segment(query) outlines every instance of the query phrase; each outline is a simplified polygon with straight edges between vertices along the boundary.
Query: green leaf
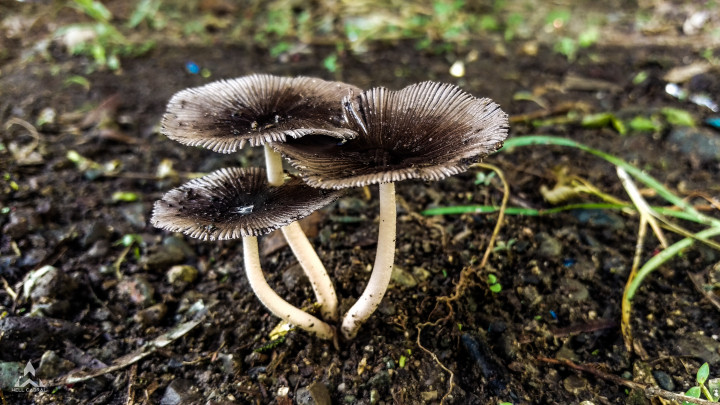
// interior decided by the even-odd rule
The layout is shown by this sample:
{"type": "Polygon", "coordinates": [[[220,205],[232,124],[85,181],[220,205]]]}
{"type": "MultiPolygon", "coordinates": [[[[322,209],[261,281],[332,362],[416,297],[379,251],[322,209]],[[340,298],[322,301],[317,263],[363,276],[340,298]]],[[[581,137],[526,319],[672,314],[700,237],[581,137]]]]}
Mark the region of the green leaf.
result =
{"type": "Polygon", "coordinates": [[[641,116],[636,116],[630,121],[629,125],[631,129],[635,131],[656,132],[662,129],[660,125],[650,118],[645,117],[641,116]]]}
{"type": "MultiPolygon", "coordinates": [[[[689,397],[696,398],[700,398],[701,392],[701,390],[699,386],[693,386],[695,387],[691,387],[688,391],[686,391],[685,395],[689,397]]],[[[684,402],[687,403],[689,402],[684,402]]]]}
{"type": "Polygon", "coordinates": [[[112,194],[111,199],[114,202],[133,202],[138,200],[140,196],[136,193],[132,192],[117,191],[112,194]]]}
{"type": "Polygon", "coordinates": [[[624,135],[627,133],[627,129],[622,121],[613,114],[608,112],[592,114],[583,117],[581,124],[583,127],[590,128],[600,128],[604,127],[609,126],[613,127],[616,131],[622,135],[624,135]]]}
{"type": "Polygon", "coordinates": [[[611,119],[614,116],[610,113],[604,112],[606,113],[600,113],[592,114],[584,116],[581,122],[581,126],[588,128],[600,128],[605,127],[609,124],[611,119]]]}
{"type": "Polygon", "coordinates": [[[107,22],[112,18],[112,14],[101,2],[90,0],[74,0],[76,7],[92,18],[97,21],[103,22],[107,22]]]}
{"type": "Polygon", "coordinates": [[[338,67],[337,61],[338,57],[337,53],[332,53],[323,60],[323,65],[328,71],[333,73],[337,71],[338,67]]]}
{"type": "Polygon", "coordinates": [[[695,127],[695,121],[691,114],[686,111],[670,107],[666,107],[661,110],[661,112],[665,117],[669,123],[675,125],[684,126],[695,127]]]}
{"type": "Polygon", "coordinates": [[[707,380],[709,376],[709,366],[707,362],[706,362],[698,370],[696,379],[699,384],[704,384],[707,380]]]}
{"type": "Polygon", "coordinates": [[[578,42],[579,46],[583,48],[587,48],[594,44],[598,41],[600,35],[599,30],[595,27],[590,27],[584,31],[579,34],[578,38],[578,42]]]}

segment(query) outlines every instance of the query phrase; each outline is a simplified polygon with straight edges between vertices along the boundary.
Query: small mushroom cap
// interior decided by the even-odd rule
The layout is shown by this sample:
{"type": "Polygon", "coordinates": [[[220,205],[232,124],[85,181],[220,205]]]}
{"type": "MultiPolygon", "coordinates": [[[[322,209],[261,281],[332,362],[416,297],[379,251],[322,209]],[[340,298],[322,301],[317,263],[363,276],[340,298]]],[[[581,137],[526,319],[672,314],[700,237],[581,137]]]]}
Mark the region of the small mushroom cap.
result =
{"type": "Polygon", "coordinates": [[[314,188],[307,185],[298,178],[294,178],[280,186],[269,186],[265,170],[258,168],[223,168],[203,177],[192,180],[178,188],[171,190],[155,203],[151,222],[154,226],[173,232],[181,232],[189,236],[205,240],[219,240],[236,239],[246,236],[260,236],[298,220],[327,205],[337,199],[342,193],[314,188]]]}
{"type": "Polygon", "coordinates": [[[351,93],[358,94],[361,90],[354,86],[339,82],[332,82],[310,77],[283,77],[264,74],[254,74],[234,79],[216,81],[203,86],[183,90],[175,94],[168,103],[167,110],[162,120],[162,132],[171,139],[187,145],[204,147],[217,152],[230,153],[241,149],[246,143],[256,146],[271,142],[284,142],[288,137],[297,138],[309,134],[319,134],[340,138],[352,138],[356,133],[342,127],[342,98],[351,93]]]}
{"type": "Polygon", "coordinates": [[[285,156],[311,186],[325,188],[345,188],[417,178],[427,180],[438,180],[464,171],[473,163],[500,148],[508,133],[508,116],[489,98],[477,98],[453,85],[427,81],[409,86],[396,92],[381,87],[365,91],[353,99],[348,98],[343,101],[349,126],[358,133],[358,138],[340,142],[336,139],[322,136],[310,136],[280,144],[271,145],[285,156]]]}

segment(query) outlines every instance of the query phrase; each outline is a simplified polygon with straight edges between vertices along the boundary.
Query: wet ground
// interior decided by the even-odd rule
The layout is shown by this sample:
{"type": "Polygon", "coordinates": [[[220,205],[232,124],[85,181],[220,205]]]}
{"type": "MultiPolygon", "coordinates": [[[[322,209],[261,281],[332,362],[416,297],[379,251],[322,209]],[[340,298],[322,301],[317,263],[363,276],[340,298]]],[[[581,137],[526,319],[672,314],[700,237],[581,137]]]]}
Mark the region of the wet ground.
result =
{"type": "MultiPolygon", "coordinates": [[[[493,98],[512,116],[511,137],[542,133],[566,137],[621,157],[655,177],[678,195],[717,217],[720,133],[702,121],[719,116],[708,108],[667,94],[667,74],[679,67],[707,61],[688,45],[607,43],[580,52],[573,62],[541,43],[504,42],[491,38],[466,44],[463,77],[450,75],[451,57],[415,50],[413,41],[377,44],[363,55],[341,54],[334,74],[320,66],[336,47],[313,46],[278,59],[251,45],[158,46],[145,56],[123,60],[121,73],[102,71],[85,74],[89,61],[49,47],[53,59],[23,59],[22,41],[7,40],[0,73],[1,183],[0,296],[0,359],[3,367],[4,403],[130,404],[135,403],[325,403],[324,394],[335,403],[558,403],[658,403],[607,375],[683,393],[693,384],[699,364],[709,362],[712,378],[720,369],[720,317],[711,297],[718,298],[718,251],[700,245],[687,250],[648,277],[633,302],[634,348],[627,352],[620,329],[621,300],[637,243],[638,217],[622,211],[581,209],[544,216],[507,215],[487,265],[478,267],[497,221],[497,214],[422,216],[423,209],[470,204],[499,205],[504,193],[498,177],[479,169],[437,182],[399,182],[396,276],[380,308],[353,341],[341,341],[339,348],[295,330],[274,341],[269,334],[280,322],[265,311],[251,293],[243,274],[241,242],[202,242],[154,229],[148,222],[154,200],[192,175],[224,167],[262,165],[262,150],[222,155],[172,142],[159,133],[158,122],[171,95],[187,87],[257,72],[341,80],[366,88],[380,85],[396,89],[424,79],[455,83],[475,95],[493,98]],[[582,118],[603,111],[628,124],[636,116],[653,117],[658,127],[648,132],[630,128],[624,136],[611,123],[581,126],[582,118]],[[53,386],[41,392],[12,392],[13,384],[29,360],[37,370],[37,378],[53,386]],[[687,112],[698,126],[683,126],[662,113],[665,106],[687,112]],[[461,296],[447,306],[437,298],[452,296],[464,269],[471,283],[461,296]],[[575,370],[552,359],[592,367],[604,376],[575,370]],[[212,73],[209,79],[188,71],[189,60],[212,73]],[[491,292],[487,275],[495,275],[502,291],[491,292]],[[98,374],[84,380],[79,369],[98,374]],[[697,289],[689,274],[700,274],[697,289]]],[[[343,308],[348,308],[364,287],[377,245],[377,189],[357,190],[303,222],[334,282],[343,308]]],[[[485,160],[502,170],[510,186],[510,206],[548,209],[541,187],[553,188],[563,170],[622,200],[629,200],[611,164],[579,150],[546,145],[503,150],[485,160]]],[[[312,304],[312,290],[282,238],[273,234],[260,240],[266,277],[279,294],[300,307],[312,304]]],[[[684,91],[716,97],[720,92],[717,65],[677,81],[684,91]]],[[[656,238],[649,234],[641,259],[643,263],[662,249],[656,238]]],[[[666,204],[658,196],[646,193],[651,204],[666,204]]],[[[599,201],[584,195],[569,202],[599,201]]],[[[671,243],[683,237],[667,231],[671,243]]],[[[691,231],[703,229],[684,222],[691,231]]]]}

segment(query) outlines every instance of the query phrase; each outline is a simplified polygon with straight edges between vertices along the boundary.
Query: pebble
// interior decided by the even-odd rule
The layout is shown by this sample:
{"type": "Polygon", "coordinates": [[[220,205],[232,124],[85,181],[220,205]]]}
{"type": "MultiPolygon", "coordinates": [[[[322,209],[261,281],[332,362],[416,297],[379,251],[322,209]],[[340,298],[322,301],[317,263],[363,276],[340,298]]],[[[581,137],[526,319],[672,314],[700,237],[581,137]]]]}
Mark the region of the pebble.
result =
{"type": "Polygon", "coordinates": [[[0,362],[0,389],[5,390],[9,390],[13,388],[19,376],[22,376],[26,364],[22,364],[18,362],[0,362]]]}
{"type": "Polygon", "coordinates": [[[588,288],[583,283],[576,279],[564,278],[561,281],[561,288],[564,295],[570,302],[583,302],[587,300],[589,296],[588,288]]]}
{"type": "Polygon", "coordinates": [[[167,387],[163,396],[160,401],[160,405],[173,405],[197,403],[202,402],[197,387],[195,387],[192,381],[185,379],[175,379],[167,387]]]}
{"type": "Polygon", "coordinates": [[[185,260],[186,256],[182,248],[173,244],[168,245],[164,244],[159,247],[159,249],[145,258],[143,265],[143,267],[149,270],[163,270],[175,264],[180,264],[185,260]]]}
{"type": "Polygon", "coordinates": [[[588,384],[587,380],[579,376],[575,375],[571,375],[563,380],[563,386],[565,390],[575,395],[579,395],[581,390],[585,389],[588,384]]]}
{"type": "Polygon", "coordinates": [[[20,239],[36,229],[41,223],[39,215],[32,209],[28,208],[18,208],[18,209],[11,211],[8,218],[8,223],[5,224],[2,229],[3,234],[15,240],[20,239]]]}
{"type": "Polygon", "coordinates": [[[676,354],[680,356],[700,359],[704,362],[708,362],[710,364],[718,364],[720,361],[720,342],[719,342],[711,337],[700,333],[693,333],[679,336],[672,347],[674,347],[676,354]]]}
{"type": "Polygon", "coordinates": [[[188,265],[175,265],[170,268],[167,273],[167,279],[170,284],[183,283],[191,283],[195,281],[198,275],[198,270],[194,266],[188,265]]]}
{"type": "Polygon", "coordinates": [[[652,370],[652,374],[656,381],[659,386],[663,389],[669,391],[675,391],[675,385],[671,377],[665,372],[661,370],[652,370]]]}
{"type": "Polygon", "coordinates": [[[289,291],[293,291],[297,289],[299,285],[309,282],[302,268],[299,264],[295,264],[288,267],[282,272],[282,280],[286,287],[289,291]]]}
{"type": "Polygon", "coordinates": [[[392,272],[391,280],[393,284],[402,288],[412,288],[417,286],[417,281],[413,275],[409,272],[400,266],[394,265],[392,272]]]}
{"type": "Polygon", "coordinates": [[[689,127],[677,127],[672,129],[668,137],[668,142],[678,148],[682,153],[696,157],[701,163],[708,164],[716,163],[720,157],[720,139],[715,132],[699,127],[695,128],[689,127]]]}
{"type": "Polygon", "coordinates": [[[147,326],[148,325],[155,325],[163,319],[167,312],[167,306],[163,303],[159,303],[139,311],[136,313],[133,319],[137,322],[147,326]]]}
{"type": "Polygon", "coordinates": [[[127,297],[134,303],[143,307],[144,307],[152,303],[155,290],[151,283],[142,275],[137,275],[132,277],[122,279],[117,285],[118,292],[123,296],[127,297]]]}
{"type": "Polygon", "coordinates": [[[103,221],[94,221],[88,225],[88,229],[86,230],[85,235],[81,241],[82,246],[86,248],[100,241],[107,241],[112,236],[112,232],[110,227],[106,225],[103,221]]]}
{"type": "Polygon", "coordinates": [[[420,281],[421,282],[428,280],[432,275],[432,273],[422,267],[414,267],[412,273],[416,280],[420,281]]]}
{"type": "Polygon", "coordinates": [[[191,258],[195,257],[195,251],[183,238],[174,236],[169,236],[163,240],[162,244],[165,246],[172,246],[178,248],[182,251],[186,258],[191,258]]]}
{"type": "Polygon", "coordinates": [[[424,403],[428,403],[437,400],[438,396],[438,391],[436,390],[431,391],[422,392],[421,395],[421,399],[422,397],[424,403]]]}
{"type": "Polygon", "coordinates": [[[23,287],[23,295],[32,302],[32,313],[43,313],[49,316],[61,316],[67,313],[70,307],[70,303],[68,300],[72,298],[78,288],[77,282],[71,277],[55,267],[47,265],[29,273],[26,277],[23,287]]]}
{"type": "Polygon", "coordinates": [[[75,368],[76,364],[57,355],[55,351],[49,350],[42,355],[37,371],[37,378],[50,379],[55,378],[75,368]]]}
{"type": "Polygon", "coordinates": [[[323,383],[316,381],[306,387],[298,389],[296,396],[296,403],[299,405],[331,405],[331,401],[330,394],[327,388],[323,383]]]}
{"type": "Polygon", "coordinates": [[[146,215],[147,211],[144,203],[133,203],[131,204],[125,205],[119,208],[119,210],[123,218],[132,225],[133,228],[140,229],[144,228],[147,222],[146,215]]]}
{"type": "Polygon", "coordinates": [[[390,384],[390,375],[386,370],[382,370],[374,375],[368,380],[368,384],[373,387],[379,390],[384,390],[388,388],[390,384]]]}
{"type": "Polygon", "coordinates": [[[535,238],[536,242],[539,243],[538,251],[538,255],[544,258],[549,259],[555,259],[559,258],[562,253],[562,246],[561,242],[557,239],[544,232],[541,232],[537,234],[536,233],[535,238]]]}

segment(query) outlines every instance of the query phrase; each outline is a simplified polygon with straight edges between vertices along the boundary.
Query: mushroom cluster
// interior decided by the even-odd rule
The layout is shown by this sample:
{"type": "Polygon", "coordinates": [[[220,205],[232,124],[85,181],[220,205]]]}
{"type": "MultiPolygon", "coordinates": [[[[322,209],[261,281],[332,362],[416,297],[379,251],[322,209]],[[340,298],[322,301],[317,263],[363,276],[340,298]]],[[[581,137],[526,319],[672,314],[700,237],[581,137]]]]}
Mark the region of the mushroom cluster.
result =
{"type": "Polygon", "coordinates": [[[170,100],[162,125],[164,135],[185,144],[203,146],[222,153],[233,153],[245,145],[264,146],[267,170],[252,168],[222,169],[168,192],[155,205],[152,222],[155,226],[206,240],[243,239],[246,276],[259,300],[275,315],[326,340],[336,338],[332,323],[338,320],[338,302],[331,278],[296,221],[340,197],[343,189],[378,184],[380,199],[380,221],[375,262],[369,281],[363,293],[340,321],[342,336],[352,339],[382,301],[391,277],[395,252],[396,222],[395,182],[409,179],[438,180],[467,170],[471,164],[500,148],[508,132],[508,117],[491,99],[475,97],[453,85],[426,81],[395,91],[380,87],[364,91],[352,85],[305,77],[290,78],[267,75],[251,75],[180,91],[170,100]],[[312,285],[323,320],[294,307],[276,294],[266,282],[261,269],[256,237],[280,228],[312,285]],[[282,156],[299,172],[299,177],[282,172],[282,156]]]}

